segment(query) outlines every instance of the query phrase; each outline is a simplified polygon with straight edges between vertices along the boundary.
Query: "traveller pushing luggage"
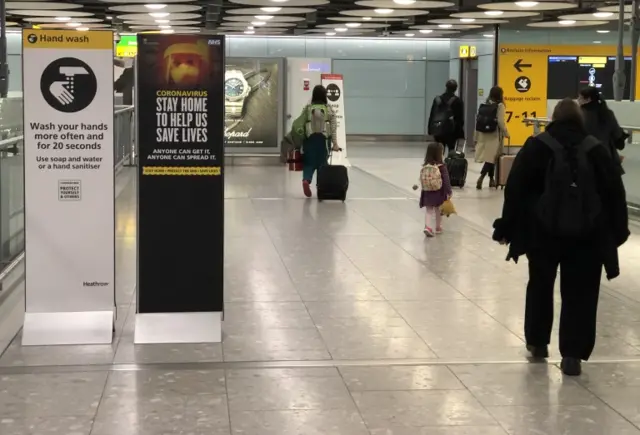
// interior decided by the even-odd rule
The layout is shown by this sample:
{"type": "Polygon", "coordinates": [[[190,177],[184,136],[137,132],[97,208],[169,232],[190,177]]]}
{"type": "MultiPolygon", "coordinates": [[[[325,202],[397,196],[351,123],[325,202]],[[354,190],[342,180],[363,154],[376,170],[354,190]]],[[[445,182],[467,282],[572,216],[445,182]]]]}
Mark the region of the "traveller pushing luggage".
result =
{"type": "Polygon", "coordinates": [[[320,84],[313,88],[311,103],[304,108],[300,116],[293,123],[291,133],[295,142],[302,142],[301,150],[303,165],[303,190],[306,197],[312,197],[311,184],[314,175],[321,167],[326,165],[329,157],[329,144],[334,152],[341,150],[336,142],[337,132],[337,122],[334,113],[328,104],[326,88],[320,84]]]}

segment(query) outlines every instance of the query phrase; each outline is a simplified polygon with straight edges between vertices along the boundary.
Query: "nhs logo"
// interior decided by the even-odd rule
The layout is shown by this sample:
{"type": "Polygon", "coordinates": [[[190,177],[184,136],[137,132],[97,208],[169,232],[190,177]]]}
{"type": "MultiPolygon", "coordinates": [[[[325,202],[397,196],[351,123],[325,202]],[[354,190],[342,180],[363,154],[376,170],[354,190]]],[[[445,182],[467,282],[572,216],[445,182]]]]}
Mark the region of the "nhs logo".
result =
{"type": "Polygon", "coordinates": [[[219,39],[212,39],[208,40],[208,45],[213,45],[217,46],[221,45],[221,40],[219,39]]]}

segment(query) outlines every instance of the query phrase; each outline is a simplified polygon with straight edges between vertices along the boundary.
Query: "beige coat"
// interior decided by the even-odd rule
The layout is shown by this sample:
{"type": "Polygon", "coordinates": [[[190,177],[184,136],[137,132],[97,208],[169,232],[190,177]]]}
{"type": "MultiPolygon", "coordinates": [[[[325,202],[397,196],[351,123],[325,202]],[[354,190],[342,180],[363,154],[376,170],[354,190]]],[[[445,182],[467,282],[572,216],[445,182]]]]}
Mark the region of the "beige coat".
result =
{"type": "Polygon", "coordinates": [[[475,132],[475,139],[476,143],[475,150],[475,161],[479,163],[487,162],[490,163],[495,163],[499,155],[502,151],[504,137],[509,137],[509,135],[505,121],[506,111],[504,103],[499,103],[497,113],[498,127],[496,131],[489,133],[475,132]]]}

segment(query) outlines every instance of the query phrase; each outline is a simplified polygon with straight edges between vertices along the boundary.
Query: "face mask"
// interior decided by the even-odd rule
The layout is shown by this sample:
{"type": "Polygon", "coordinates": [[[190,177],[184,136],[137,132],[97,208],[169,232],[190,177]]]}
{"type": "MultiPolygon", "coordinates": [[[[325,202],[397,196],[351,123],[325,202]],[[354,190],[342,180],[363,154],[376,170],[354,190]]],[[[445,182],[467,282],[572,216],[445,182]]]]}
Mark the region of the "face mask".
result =
{"type": "Polygon", "coordinates": [[[200,76],[201,68],[201,60],[199,56],[194,54],[177,54],[172,56],[170,71],[170,75],[173,82],[179,85],[190,85],[197,84],[200,76]]]}

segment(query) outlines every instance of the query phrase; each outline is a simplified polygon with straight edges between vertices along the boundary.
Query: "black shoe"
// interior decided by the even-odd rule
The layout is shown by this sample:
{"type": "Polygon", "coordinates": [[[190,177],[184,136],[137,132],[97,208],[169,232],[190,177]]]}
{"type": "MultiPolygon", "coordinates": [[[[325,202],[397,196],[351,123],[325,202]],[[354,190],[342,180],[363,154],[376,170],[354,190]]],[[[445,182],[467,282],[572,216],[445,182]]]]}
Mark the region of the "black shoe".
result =
{"type": "Polygon", "coordinates": [[[527,345],[527,349],[530,353],[533,358],[538,359],[544,359],[549,357],[549,355],[548,346],[539,346],[527,345]]]}
{"type": "Polygon", "coordinates": [[[568,357],[564,357],[566,358],[562,358],[561,365],[561,369],[564,374],[568,376],[579,376],[581,373],[581,360],[576,358],[568,357]]]}

